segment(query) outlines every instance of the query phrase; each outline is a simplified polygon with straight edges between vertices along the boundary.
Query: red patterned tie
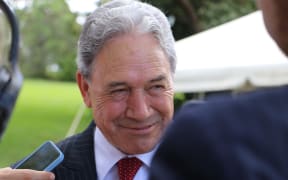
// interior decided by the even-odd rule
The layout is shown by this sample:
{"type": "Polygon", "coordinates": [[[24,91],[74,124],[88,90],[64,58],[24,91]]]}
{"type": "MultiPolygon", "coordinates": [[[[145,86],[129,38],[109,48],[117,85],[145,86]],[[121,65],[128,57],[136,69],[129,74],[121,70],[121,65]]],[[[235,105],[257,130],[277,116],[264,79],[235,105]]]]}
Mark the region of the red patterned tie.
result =
{"type": "Polygon", "coordinates": [[[117,165],[118,167],[118,173],[120,180],[133,180],[133,179],[137,172],[140,167],[141,167],[142,163],[138,158],[134,157],[130,158],[124,158],[118,161],[117,165]]]}

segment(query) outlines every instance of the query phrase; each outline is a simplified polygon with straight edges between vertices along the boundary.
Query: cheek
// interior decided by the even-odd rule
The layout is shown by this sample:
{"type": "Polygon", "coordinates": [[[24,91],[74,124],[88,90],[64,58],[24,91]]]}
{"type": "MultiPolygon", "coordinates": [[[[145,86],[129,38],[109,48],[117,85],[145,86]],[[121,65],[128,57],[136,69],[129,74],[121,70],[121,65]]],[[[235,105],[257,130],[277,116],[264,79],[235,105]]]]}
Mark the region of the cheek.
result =
{"type": "Polygon", "coordinates": [[[162,96],[163,97],[153,98],[154,109],[161,113],[161,114],[165,120],[170,120],[172,117],[174,112],[174,108],[173,93],[167,93],[162,96]]]}
{"type": "Polygon", "coordinates": [[[106,101],[99,102],[95,102],[95,106],[93,106],[93,111],[94,117],[96,121],[102,121],[106,123],[112,122],[113,120],[118,118],[122,116],[124,114],[125,110],[125,103],[118,102],[114,102],[110,100],[106,100],[106,101]]]}

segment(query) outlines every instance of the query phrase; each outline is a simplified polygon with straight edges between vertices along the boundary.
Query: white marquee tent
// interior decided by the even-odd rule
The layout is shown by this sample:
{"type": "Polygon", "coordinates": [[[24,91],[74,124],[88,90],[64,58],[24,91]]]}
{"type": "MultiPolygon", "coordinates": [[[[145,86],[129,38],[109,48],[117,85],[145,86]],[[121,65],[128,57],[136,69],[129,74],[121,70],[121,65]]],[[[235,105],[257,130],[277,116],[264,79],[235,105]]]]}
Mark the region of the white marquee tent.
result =
{"type": "Polygon", "coordinates": [[[200,92],[230,90],[240,88],[248,83],[254,87],[261,87],[274,86],[288,84],[288,61],[267,33],[263,21],[261,11],[257,11],[250,14],[216,27],[181,40],[176,42],[176,51],[178,60],[175,77],[175,92],[200,92]]]}

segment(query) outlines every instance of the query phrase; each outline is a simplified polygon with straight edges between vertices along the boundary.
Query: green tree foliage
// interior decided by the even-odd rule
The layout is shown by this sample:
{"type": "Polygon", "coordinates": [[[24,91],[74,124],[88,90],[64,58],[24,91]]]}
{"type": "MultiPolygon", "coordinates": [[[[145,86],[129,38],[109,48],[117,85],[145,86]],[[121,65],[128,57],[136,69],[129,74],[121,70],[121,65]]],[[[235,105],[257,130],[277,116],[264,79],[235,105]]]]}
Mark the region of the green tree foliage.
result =
{"type": "Polygon", "coordinates": [[[76,15],[71,13],[65,1],[63,0],[34,0],[31,5],[23,9],[17,11],[18,18],[20,23],[22,38],[20,60],[22,70],[25,76],[45,78],[55,78],[59,80],[73,80],[75,76],[76,65],[75,65],[77,41],[80,31],[80,25],[76,23],[76,15]],[[55,68],[48,68],[53,67],[55,68]]]}
{"type": "Polygon", "coordinates": [[[199,22],[202,29],[208,29],[228,21],[232,20],[236,18],[250,13],[256,10],[256,7],[255,0],[221,0],[215,1],[217,0],[213,1],[202,1],[202,5],[199,9],[198,7],[199,22]]]}
{"type": "Polygon", "coordinates": [[[258,8],[256,8],[255,0],[148,0],[148,2],[158,7],[165,12],[165,14],[171,19],[175,19],[172,27],[175,38],[177,40],[210,28],[226,22],[254,11],[258,8]]]}

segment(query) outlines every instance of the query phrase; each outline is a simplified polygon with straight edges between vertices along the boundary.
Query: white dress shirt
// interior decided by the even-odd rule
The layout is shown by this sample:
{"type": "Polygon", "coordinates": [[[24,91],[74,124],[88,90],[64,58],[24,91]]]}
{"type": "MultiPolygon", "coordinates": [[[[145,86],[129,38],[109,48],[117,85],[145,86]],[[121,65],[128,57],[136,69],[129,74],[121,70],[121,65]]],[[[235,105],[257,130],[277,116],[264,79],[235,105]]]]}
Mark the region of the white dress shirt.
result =
{"type": "Polygon", "coordinates": [[[147,153],[143,154],[131,155],[128,156],[120,151],[111,144],[109,143],[100,130],[97,126],[96,126],[94,134],[94,149],[95,157],[96,169],[97,175],[99,180],[117,180],[119,179],[118,174],[117,165],[116,163],[121,159],[125,157],[136,157],[141,160],[143,164],[137,172],[134,178],[134,180],[146,180],[148,179],[149,167],[150,167],[153,156],[158,146],[151,151],[147,153]]]}

